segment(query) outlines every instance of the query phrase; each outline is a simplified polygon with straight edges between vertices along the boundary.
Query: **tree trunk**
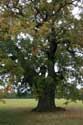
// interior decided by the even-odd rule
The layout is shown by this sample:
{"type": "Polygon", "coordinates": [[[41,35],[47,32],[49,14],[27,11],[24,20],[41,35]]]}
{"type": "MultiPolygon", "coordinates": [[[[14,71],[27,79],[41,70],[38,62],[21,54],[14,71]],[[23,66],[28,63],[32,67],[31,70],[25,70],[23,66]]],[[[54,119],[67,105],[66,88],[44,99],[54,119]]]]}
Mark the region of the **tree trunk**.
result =
{"type": "Polygon", "coordinates": [[[52,28],[52,32],[51,32],[49,40],[50,44],[50,47],[47,53],[46,53],[48,56],[48,63],[49,61],[48,66],[48,76],[50,76],[53,80],[53,81],[49,87],[49,85],[47,82],[47,87],[45,87],[45,90],[44,88],[42,95],[41,93],[41,97],[40,95],[38,99],[38,104],[36,108],[33,110],[36,111],[42,112],[49,111],[64,111],[65,109],[64,108],[56,107],[55,102],[55,92],[57,84],[56,81],[56,74],[54,70],[55,59],[55,55],[57,48],[56,35],[54,29],[55,28],[52,28]]]}
{"type": "Polygon", "coordinates": [[[45,93],[41,96],[38,98],[38,102],[37,107],[32,110],[32,111],[41,112],[52,112],[61,111],[65,111],[65,108],[60,107],[56,107],[55,100],[55,90],[52,89],[52,92],[51,90],[48,94],[45,88],[45,93]]]}
{"type": "MultiPolygon", "coordinates": [[[[40,112],[45,111],[43,112],[48,111],[54,111],[56,109],[55,100],[55,87],[53,82],[50,87],[46,87],[41,95],[38,99],[38,104],[36,108],[34,109],[37,111],[42,111],[40,112]]],[[[55,33],[53,29],[52,32],[50,35],[49,39],[50,47],[47,53],[46,53],[48,57],[49,62],[48,65],[48,76],[50,76],[54,81],[55,74],[54,69],[54,65],[55,61],[54,63],[54,57],[57,47],[55,35],[55,33]]],[[[48,82],[47,85],[49,86],[48,82]]]]}
{"type": "Polygon", "coordinates": [[[55,90],[51,89],[51,91],[49,91],[45,89],[44,93],[38,98],[38,102],[37,106],[34,110],[34,111],[43,112],[48,111],[52,111],[56,109],[55,100],[55,90]]]}

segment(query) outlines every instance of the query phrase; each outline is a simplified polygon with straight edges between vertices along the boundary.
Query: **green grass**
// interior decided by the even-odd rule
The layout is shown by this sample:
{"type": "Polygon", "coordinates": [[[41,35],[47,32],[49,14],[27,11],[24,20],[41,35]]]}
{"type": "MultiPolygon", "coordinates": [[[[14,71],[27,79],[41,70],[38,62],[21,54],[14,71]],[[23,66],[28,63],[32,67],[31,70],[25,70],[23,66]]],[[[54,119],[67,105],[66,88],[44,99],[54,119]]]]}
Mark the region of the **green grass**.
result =
{"type": "Polygon", "coordinates": [[[66,107],[67,110],[64,112],[60,112],[56,113],[58,112],[39,113],[31,112],[31,109],[35,107],[37,105],[37,101],[33,99],[5,99],[6,103],[4,105],[1,101],[0,104],[0,125],[83,125],[83,104],[80,102],[79,101],[76,103],[71,102],[70,104],[66,105],[62,104],[66,101],[63,99],[57,100],[56,102],[58,106],[66,107]]]}

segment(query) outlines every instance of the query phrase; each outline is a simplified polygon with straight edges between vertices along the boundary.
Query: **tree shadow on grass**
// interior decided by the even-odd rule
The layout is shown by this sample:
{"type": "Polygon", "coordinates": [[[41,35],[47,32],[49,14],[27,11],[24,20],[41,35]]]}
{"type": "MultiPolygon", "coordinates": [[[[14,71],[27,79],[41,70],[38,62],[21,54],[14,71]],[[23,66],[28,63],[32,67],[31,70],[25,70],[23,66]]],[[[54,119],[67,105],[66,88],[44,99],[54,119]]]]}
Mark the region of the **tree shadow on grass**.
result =
{"type": "Polygon", "coordinates": [[[25,108],[11,108],[3,109],[4,108],[0,109],[0,125],[6,125],[4,124],[9,125],[21,125],[21,123],[23,123],[26,116],[28,117],[30,110],[31,109],[25,108]]]}
{"type": "Polygon", "coordinates": [[[43,125],[41,124],[46,125],[54,124],[53,125],[56,123],[57,125],[61,125],[59,124],[64,123],[64,119],[66,123],[67,119],[69,121],[76,120],[76,118],[79,122],[81,120],[83,123],[83,110],[80,112],[79,108],[78,110],[74,109],[75,110],[71,109],[68,109],[64,112],[40,112],[42,113],[38,112],[31,112],[31,107],[27,107],[25,108],[22,107],[18,108],[14,108],[0,109],[0,123],[1,121],[0,125],[43,125]]]}

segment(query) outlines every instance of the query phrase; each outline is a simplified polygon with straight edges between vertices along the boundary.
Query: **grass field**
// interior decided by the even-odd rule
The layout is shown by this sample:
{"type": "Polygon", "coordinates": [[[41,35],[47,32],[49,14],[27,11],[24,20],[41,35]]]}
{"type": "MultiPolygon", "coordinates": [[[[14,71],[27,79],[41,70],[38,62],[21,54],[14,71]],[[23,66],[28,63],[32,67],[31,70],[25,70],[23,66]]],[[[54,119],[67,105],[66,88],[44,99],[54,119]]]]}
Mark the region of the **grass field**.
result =
{"type": "Polygon", "coordinates": [[[33,99],[7,99],[5,104],[4,105],[1,101],[0,104],[0,125],[83,125],[83,105],[82,103],[78,101],[77,103],[73,103],[73,102],[67,105],[65,105],[63,104],[65,100],[64,99],[58,100],[56,101],[58,106],[61,106],[66,108],[67,110],[64,112],[57,112],[39,113],[31,112],[31,109],[35,107],[37,105],[37,101],[33,99]]]}

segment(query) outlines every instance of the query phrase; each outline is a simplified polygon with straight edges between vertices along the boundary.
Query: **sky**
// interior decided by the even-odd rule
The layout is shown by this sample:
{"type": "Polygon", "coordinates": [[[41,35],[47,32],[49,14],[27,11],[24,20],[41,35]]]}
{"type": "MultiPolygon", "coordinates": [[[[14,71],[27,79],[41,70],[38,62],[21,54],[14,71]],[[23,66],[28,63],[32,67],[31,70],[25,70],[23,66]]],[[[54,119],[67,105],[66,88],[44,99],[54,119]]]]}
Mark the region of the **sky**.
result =
{"type": "MultiPolygon", "coordinates": [[[[79,12],[80,14],[80,9],[78,7],[74,7],[73,12],[72,10],[72,14],[76,17],[74,18],[80,19],[79,12]]],[[[48,3],[51,3],[53,1],[51,0],[47,0],[48,3]]],[[[82,3],[83,5],[83,0],[81,0],[81,3],[79,3],[79,7],[82,3]]]]}
{"type": "Polygon", "coordinates": [[[80,11],[78,7],[74,7],[73,12],[72,10],[72,14],[76,17],[74,18],[80,19],[80,15],[79,17],[80,11]]]}

